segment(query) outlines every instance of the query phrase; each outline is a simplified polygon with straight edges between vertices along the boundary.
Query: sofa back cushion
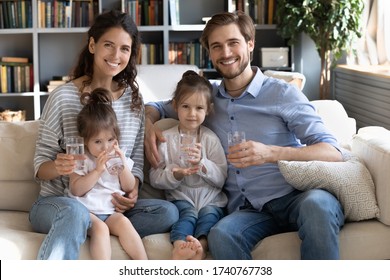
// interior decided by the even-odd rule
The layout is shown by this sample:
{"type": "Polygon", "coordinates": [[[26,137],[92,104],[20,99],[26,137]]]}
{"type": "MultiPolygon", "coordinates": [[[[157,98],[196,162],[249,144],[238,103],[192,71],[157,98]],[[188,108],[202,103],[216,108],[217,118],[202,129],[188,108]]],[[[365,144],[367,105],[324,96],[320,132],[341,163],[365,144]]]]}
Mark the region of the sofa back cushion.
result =
{"type": "Polygon", "coordinates": [[[352,151],[358,155],[364,162],[370,172],[374,182],[376,190],[376,196],[380,212],[379,220],[385,224],[390,226],[390,131],[382,127],[372,126],[359,129],[358,134],[354,136],[352,143],[352,151]]]}
{"type": "Polygon", "coordinates": [[[310,102],[312,103],[316,109],[316,112],[320,115],[325,125],[336,138],[341,146],[347,149],[350,149],[352,138],[356,131],[356,120],[348,116],[342,104],[336,100],[315,100],[310,102]]]}
{"type": "Polygon", "coordinates": [[[39,121],[29,121],[25,122],[0,122],[0,209],[13,210],[28,211],[38,195],[39,190],[39,186],[34,180],[33,160],[39,125],[39,121]]]}
{"type": "MultiPolygon", "coordinates": [[[[151,167],[145,155],[144,168],[144,180],[143,185],[141,189],[140,195],[140,198],[154,198],[165,199],[164,191],[153,187],[150,184],[149,175],[149,171],[151,167]]],[[[164,131],[178,124],[178,121],[174,119],[168,118],[164,119],[162,119],[156,122],[155,125],[164,131]]]]}
{"type": "Polygon", "coordinates": [[[164,65],[138,65],[137,68],[138,71],[137,80],[139,86],[140,92],[142,95],[145,103],[152,101],[156,101],[170,99],[177,85],[185,71],[192,70],[199,73],[199,68],[195,65],[188,65],[176,64],[164,65]]]}

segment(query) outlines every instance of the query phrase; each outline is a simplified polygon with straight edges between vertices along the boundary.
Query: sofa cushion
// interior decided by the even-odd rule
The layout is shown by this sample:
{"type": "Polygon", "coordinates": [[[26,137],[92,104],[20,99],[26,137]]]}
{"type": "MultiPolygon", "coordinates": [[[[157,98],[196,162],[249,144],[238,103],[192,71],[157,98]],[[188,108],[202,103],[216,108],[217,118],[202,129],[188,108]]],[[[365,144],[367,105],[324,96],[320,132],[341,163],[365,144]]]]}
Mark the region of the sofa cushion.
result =
{"type": "Polygon", "coordinates": [[[0,209],[28,211],[38,194],[39,188],[38,184],[34,180],[33,160],[37,136],[39,125],[39,121],[27,121],[25,122],[0,122],[0,153],[1,157],[0,164],[0,183],[2,186],[0,189],[0,209]]]}
{"type": "Polygon", "coordinates": [[[371,126],[359,129],[358,134],[353,137],[352,144],[352,151],[358,155],[361,160],[363,160],[371,174],[376,187],[376,196],[378,201],[378,205],[380,209],[380,215],[379,220],[385,224],[390,226],[390,149],[390,131],[382,127],[371,126]]]}
{"type": "Polygon", "coordinates": [[[344,208],[344,214],[347,221],[358,221],[379,217],[379,210],[376,199],[374,183],[368,170],[362,162],[355,156],[350,155],[346,161],[342,162],[306,161],[279,161],[278,164],[281,171],[287,182],[297,189],[304,191],[315,188],[325,189],[337,197],[344,208]]]}
{"type": "Polygon", "coordinates": [[[320,115],[325,125],[329,130],[336,138],[341,146],[345,148],[350,149],[353,135],[356,134],[356,120],[348,116],[342,104],[336,100],[314,100],[310,102],[312,103],[316,109],[316,112],[320,115]]]}
{"type": "MultiPolygon", "coordinates": [[[[144,180],[139,197],[142,198],[152,198],[165,199],[165,195],[164,190],[158,189],[155,188],[151,186],[149,178],[149,171],[151,167],[149,162],[148,161],[145,156],[144,167],[144,180]]],[[[168,129],[178,124],[178,120],[170,118],[165,118],[167,119],[162,119],[156,122],[155,125],[160,129],[163,131],[168,129]]]]}
{"type": "Polygon", "coordinates": [[[180,64],[164,65],[138,65],[137,68],[138,71],[137,80],[139,86],[140,92],[142,95],[145,103],[153,101],[163,100],[170,99],[177,85],[185,71],[192,70],[198,73],[200,69],[195,65],[184,65],[180,64]]]}
{"type": "MultiPolygon", "coordinates": [[[[340,249],[340,258],[344,260],[352,260],[356,259],[365,260],[374,259],[379,260],[388,259],[390,247],[389,236],[389,228],[376,220],[369,220],[365,221],[350,223],[346,223],[342,228],[339,235],[340,249]]],[[[292,259],[297,260],[301,259],[300,252],[301,242],[297,232],[287,232],[267,237],[257,244],[252,253],[253,258],[259,260],[287,260],[292,259]]]]}

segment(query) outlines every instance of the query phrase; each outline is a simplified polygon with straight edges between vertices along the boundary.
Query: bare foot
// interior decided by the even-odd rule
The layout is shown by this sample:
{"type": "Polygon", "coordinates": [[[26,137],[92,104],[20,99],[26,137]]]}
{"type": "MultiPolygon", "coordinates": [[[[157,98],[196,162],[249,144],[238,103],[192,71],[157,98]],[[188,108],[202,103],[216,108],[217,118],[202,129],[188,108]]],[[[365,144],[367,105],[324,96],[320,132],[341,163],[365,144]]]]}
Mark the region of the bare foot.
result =
{"type": "Polygon", "coordinates": [[[181,240],[178,240],[174,242],[174,247],[172,253],[172,259],[175,260],[189,260],[196,256],[196,251],[192,249],[193,245],[192,242],[189,242],[181,240]]]}
{"type": "Polygon", "coordinates": [[[203,247],[201,242],[193,236],[190,235],[186,237],[187,242],[192,244],[191,247],[192,250],[195,251],[195,255],[190,259],[193,260],[201,260],[206,258],[206,252],[203,247]]]}

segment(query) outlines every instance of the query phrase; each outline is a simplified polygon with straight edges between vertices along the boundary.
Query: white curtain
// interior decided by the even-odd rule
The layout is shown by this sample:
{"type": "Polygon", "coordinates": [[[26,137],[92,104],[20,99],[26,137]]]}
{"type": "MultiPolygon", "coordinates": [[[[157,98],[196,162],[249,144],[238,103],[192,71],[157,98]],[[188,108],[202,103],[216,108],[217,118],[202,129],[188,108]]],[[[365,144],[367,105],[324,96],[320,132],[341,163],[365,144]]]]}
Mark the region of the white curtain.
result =
{"type": "Polygon", "coordinates": [[[348,64],[369,65],[390,65],[390,0],[363,0],[365,7],[362,17],[362,26],[363,24],[362,36],[355,44],[354,48],[356,52],[349,55],[348,60],[348,64]]]}

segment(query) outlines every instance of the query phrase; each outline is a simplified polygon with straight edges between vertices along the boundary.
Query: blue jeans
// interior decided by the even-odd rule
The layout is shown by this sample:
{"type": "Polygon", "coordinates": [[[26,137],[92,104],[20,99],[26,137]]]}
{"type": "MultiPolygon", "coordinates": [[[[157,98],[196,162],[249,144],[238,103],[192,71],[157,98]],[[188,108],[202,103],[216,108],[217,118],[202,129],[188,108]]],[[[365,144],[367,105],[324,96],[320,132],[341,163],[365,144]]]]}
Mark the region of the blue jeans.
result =
{"type": "MultiPolygon", "coordinates": [[[[33,228],[37,232],[43,233],[47,234],[39,250],[37,259],[79,259],[79,253],[80,245],[84,243],[87,237],[87,231],[91,224],[89,213],[88,209],[75,199],[63,196],[52,196],[48,197],[39,197],[32,207],[29,218],[33,228]]],[[[168,232],[173,224],[178,220],[178,212],[176,207],[171,203],[167,201],[155,199],[140,199],[132,209],[124,213],[131,221],[141,237],[151,234],[168,232]]]]}
{"type": "Polygon", "coordinates": [[[211,230],[208,237],[208,241],[210,251],[214,259],[251,259],[251,251],[258,242],[268,236],[284,232],[293,231],[298,231],[299,236],[302,241],[301,246],[301,259],[307,259],[324,260],[339,259],[339,232],[344,223],[344,216],[341,205],[333,195],[326,191],[318,189],[302,192],[296,190],[289,194],[266,203],[260,212],[252,208],[245,209],[236,211],[225,217],[214,226],[211,230]]]}
{"type": "Polygon", "coordinates": [[[185,240],[187,235],[192,235],[196,238],[203,236],[207,237],[210,230],[224,215],[224,211],[220,207],[214,206],[206,206],[202,208],[198,212],[195,208],[190,202],[183,200],[176,200],[171,203],[175,204],[179,212],[179,219],[172,227],[170,238],[171,242],[178,240],[185,240]]]}

